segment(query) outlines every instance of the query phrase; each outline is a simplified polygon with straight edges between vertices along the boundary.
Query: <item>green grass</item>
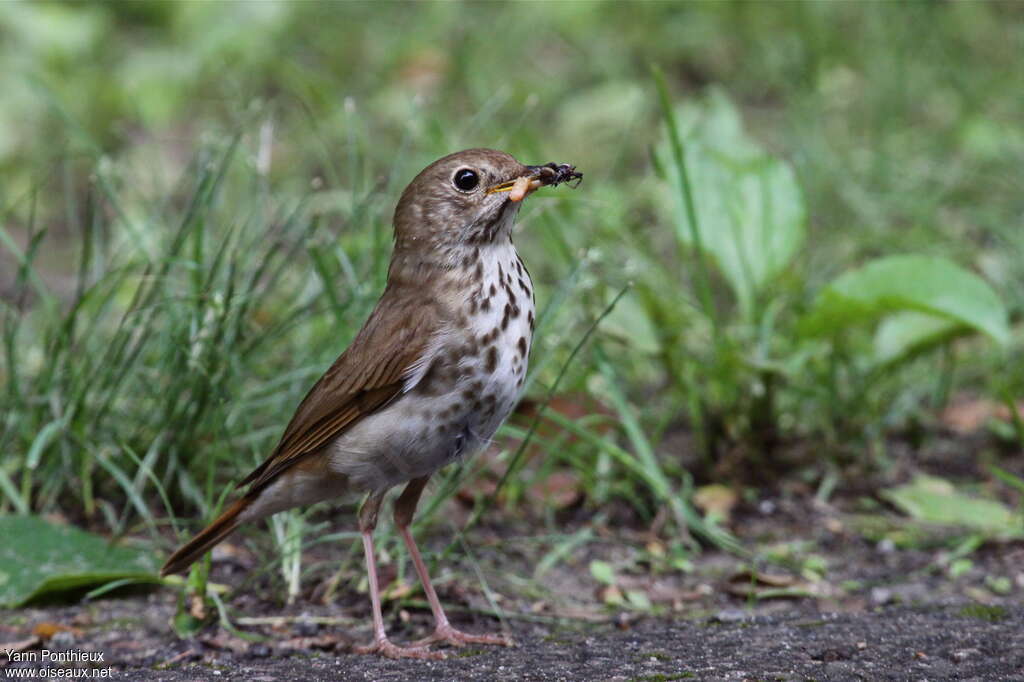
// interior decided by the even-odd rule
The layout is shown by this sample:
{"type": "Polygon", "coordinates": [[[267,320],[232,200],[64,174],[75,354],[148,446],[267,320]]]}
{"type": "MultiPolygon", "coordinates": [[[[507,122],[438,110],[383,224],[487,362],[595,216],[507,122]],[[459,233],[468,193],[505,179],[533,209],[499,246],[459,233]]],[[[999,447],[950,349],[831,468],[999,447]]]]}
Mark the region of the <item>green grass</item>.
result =
{"type": "MultiPolygon", "coordinates": [[[[1015,5],[973,3],[886,5],[855,3],[758,4],[578,3],[400,5],[265,3],[11,4],[0,7],[0,84],[9,95],[0,104],[0,283],[3,351],[0,363],[0,513],[61,510],[77,521],[118,534],[144,532],[166,545],[168,522],[211,516],[230,484],[266,455],[301,396],[356,332],[383,286],[390,246],[390,216],[402,186],[426,163],[457,148],[493,145],[529,162],[574,162],[587,176],[578,191],[556,190],[533,197],[522,213],[517,241],[537,283],[541,316],[527,396],[590,395],[604,408],[580,419],[548,411],[528,448],[504,452],[503,512],[513,517],[533,486],[560,469],[576,471],[592,511],[618,499],[649,521],[667,504],[672,523],[728,547],[733,541],[688,506],[693,486],[717,478],[762,481],[773,476],[775,453],[810,439],[821,459],[800,464],[826,496],[851,463],[885,460],[890,433],[932,427],[934,410],[955,390],[972,390],[1005,402],[1024,395],[1024,243],[1018,171],[1024,147],[1023,15],[1015,5]],[[825,339],[808,339],[799,325],[829,281],[877,256],[911,253],[945,257],[990,282],[1016,329],[1003,350],[978,335],[941,343],[882,373],[870,364],[871,324],[825,339]],[[692,138],[687,117],[710,91],[732,101],[767,163],[787,163],[795,178],[807,236],[789,260],[745,289],[704,248],[709,220],[693,209],[710,190],[692,148],[717,137],[692,138]],[[668,446],[687,434],[687,452],[668,446]]],[[[481,466],[473,462],[444,474],[425,510],[434,510],[481,466]]],[[[698,548],[680,533],[677,560],[698,548]]],[[[513,438],[533,431],[529,422],[504,429],[513,438]]],[[[275,541],[288,546],[288,532],[292,522],[276,527],[275,541]]],[[[1024,444],[1019,421],[1007,437],[1024,444]]]]}

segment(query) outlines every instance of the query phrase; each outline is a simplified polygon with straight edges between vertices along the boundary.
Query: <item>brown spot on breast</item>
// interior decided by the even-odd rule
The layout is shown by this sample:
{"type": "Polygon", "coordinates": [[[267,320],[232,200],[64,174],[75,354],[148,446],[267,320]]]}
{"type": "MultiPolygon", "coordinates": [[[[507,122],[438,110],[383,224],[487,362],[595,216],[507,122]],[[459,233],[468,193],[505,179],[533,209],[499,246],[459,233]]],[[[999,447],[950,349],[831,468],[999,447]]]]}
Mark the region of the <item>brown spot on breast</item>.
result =
{"type": "Polygon", "coordinates": [[[532,293],[531,289],[521,277],[518,278],[518,283],[521,289],[528,295],[532,293]]]}
{"type": "Polygon", "coordinates": [[[496,287],[492,282],[489,288],[489,289],[490,296],[491,295],[492,296],[496,295],[497,292],[496,287]]]}
{"type": "Polygon", "coordinates": [[[491,305],[490,302],[490,298],[486,298],[481,302],[480,307],[481,311],[485,312],[490,310],[491,305]]]}
{"type": "Polygon", "coordinates": [[[445,380],[449,386],[457,384],[461,376],[461,371],[457,364],[450,364],[445,375],[445,380]]]}
{"type": "Polygon", "coordinates": [[[528,311],[528,322],[531,332],[533,332],[535,328],[535,320],[533,311],[528,311]]]}
{"type": "Polygon", "coordinates": [[[493,344],[487,350],[485,365],[485,369],[488,373],[492,373],[496,370],[498,358],[497,349],[493,344]]]}
{"type": "Polygon", "coordinates": [[[512,310],[512,305],[506,302],[503,313],[503,317],[500,324],[501,329],[504,330],[506,329],[509,323],[510,317],[512,310]]]}
{"type": "Polygon", "coordinates": [[[425,395],[437,395],[442,392],[441,388],[443,368],[440,358],[435,358],[431,363],[417,386],[417,391],[425,395]]]}
{"type": "Polygon", "coordinates": [[[483,335],[479,340],[480,344],[485,346],[492,343],[498,338],[500,331],[498,327],[495,327],[489,332],[483,335]]]}
{"type": "Polygon", "coordinates": [[[474,277],[475,281],[482,281],[484,276],[483,266],[482,262],[478,258],[475,268],[474,273],[474,277]]]}
{"type": "Polygon", "coordinates": [[[517,342],[517,347],[520,357],[525,357],[527,350],[527,345],[525,337],[521,336],[520,337],[517,342]]]}

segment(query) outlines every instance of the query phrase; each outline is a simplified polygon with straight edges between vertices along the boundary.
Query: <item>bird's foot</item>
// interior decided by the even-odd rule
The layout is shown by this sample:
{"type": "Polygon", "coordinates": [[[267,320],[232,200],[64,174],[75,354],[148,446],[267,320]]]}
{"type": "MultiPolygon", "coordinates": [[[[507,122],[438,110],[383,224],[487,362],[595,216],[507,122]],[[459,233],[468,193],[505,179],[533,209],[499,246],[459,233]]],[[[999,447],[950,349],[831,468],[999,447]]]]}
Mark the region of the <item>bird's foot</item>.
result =
{"type": "Polygon", "coordinates": [[[414,644],[410,646],[398,646],[386,638],[376,640],[370,645],[353,647],[353,652],[360,654],[376,654],[390,659],[411,658],[430,660],[442,660],[447,657],[443,652],[432,651],[424,645],[414,644]]]}
{"type": "Polygon", "coordinates": [[[510,647],[515,645],[511,639],[502,635],[476,634],[465,633],[456,629],[449,624],[437,627],[433,634],[423,639],[414,642],[413,646],[422,647],[439,642],[443,642],[455,647],[461,647],[467,644],[486,644],[510,647]]]}

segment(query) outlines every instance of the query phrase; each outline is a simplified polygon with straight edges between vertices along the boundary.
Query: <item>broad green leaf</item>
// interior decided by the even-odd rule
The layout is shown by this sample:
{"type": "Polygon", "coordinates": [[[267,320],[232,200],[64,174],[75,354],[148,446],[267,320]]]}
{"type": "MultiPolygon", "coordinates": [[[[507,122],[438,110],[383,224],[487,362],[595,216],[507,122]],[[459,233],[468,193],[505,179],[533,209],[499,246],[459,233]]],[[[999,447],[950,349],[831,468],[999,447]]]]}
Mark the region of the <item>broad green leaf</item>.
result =
{"type": "Polygon", "coordinates": [[[600,583],[608,585],[614,585],[616,580],[613,568],[609,563],[601,560],[592,560],[589,566],[592,576],[600,583]]]}
{"type": "Polygon", "coordinates": [[[1021,520],[1007,507],[998,501],[972,497],[960,492],[947,480],[925,475],[918,475],[908,484],[880,491],[882,497],[916,520],[928,523],[971,528],[1004,537],[1019,537],[1024,536],[1021,520]]]}
{"type": "Polygon", "coordinates": [[[638,610],[647,611],[652,610],[653,606],[651,601],[647,593],[641,590],[626,590],[625,595],[627,600],[631,606],[638,610]]]}
{"type": "Polygon", "coordinates": [[[920,255],[901,255],[878,259],[840,276],[823,290],[811,311],[802,323],[803,330],[810,335],[827,335],[839,333],[853,325],[874,322],[894,312],[917,311],[949,320],[958,326],[985,333],[1000,344],[1006,344],[1010,335],[1006,309],[995,291],[980,277],[943,258],[920,255]]]}
{"type": "MultiPolygon", "coordinates": [[[[739,115],[724,94],[714,93],[701,106],[684,108],[676,115],[684,138],[684,161],[691,186],[698,233],[702,249],[711,256],[730,285],[744,312],[750,312],[755,298],[769,280],[789,265],[805,238],[805,210],[803,198],[794,173],[788,164],[770,156],[743,133],[739,115]]],[[[665,188],[675,219],[676,235],[680,242],[693,247],[693,231],[679,183],[679,169],[673,162],[666,142],[658,150],[658,162],[666,178],[665,188]]]]}
{"type": "Polygon", "coordinates": [[[880,363],[894,363],[911,355],[941,344],[958,334],[969,330],[955,321],[925,313],[910,311],[892,314],[884,319],[879,325],[874,338],[875,356],[880,363]]]}
{"type": "Polygon", "coordinates": [[[703,143],[732,159],[739,161],[756,159],[766,155],[761,146],[744,132],[741,113],[721,88],[711,88],[706,97],[699,101],[691,102],[679,108],[676,113],[676,121],[685,144],[703,143]]]}
{"type": "Polygon", "coordinates": [[[55,524],[34,516],[0,516],[0,586],[0,607],[17,607],[39,597],[59,596],[67,592],[105,584],[112,581],[126,579],[141,582],[158,582],[150,553],[120,546],[113,546],[104,539],[70,526],[55,524]]]}

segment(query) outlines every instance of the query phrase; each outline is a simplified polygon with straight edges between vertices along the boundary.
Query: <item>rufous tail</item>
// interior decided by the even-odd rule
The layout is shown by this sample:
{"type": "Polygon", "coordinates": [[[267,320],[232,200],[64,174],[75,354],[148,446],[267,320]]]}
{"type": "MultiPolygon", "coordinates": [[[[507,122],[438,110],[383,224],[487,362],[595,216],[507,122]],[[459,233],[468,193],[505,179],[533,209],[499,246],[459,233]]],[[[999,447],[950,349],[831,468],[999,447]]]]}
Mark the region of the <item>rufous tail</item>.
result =
{"type": "Polygon", "coordinates": [[[165,576],[182,572],[186,570],[206,552],[220,542],[237,528],[240,524],[239,516],[252,502],[253,498],[246,496],[236,501],[208,526],[170,556],[162,568],[160,575],[165,576]]]}

